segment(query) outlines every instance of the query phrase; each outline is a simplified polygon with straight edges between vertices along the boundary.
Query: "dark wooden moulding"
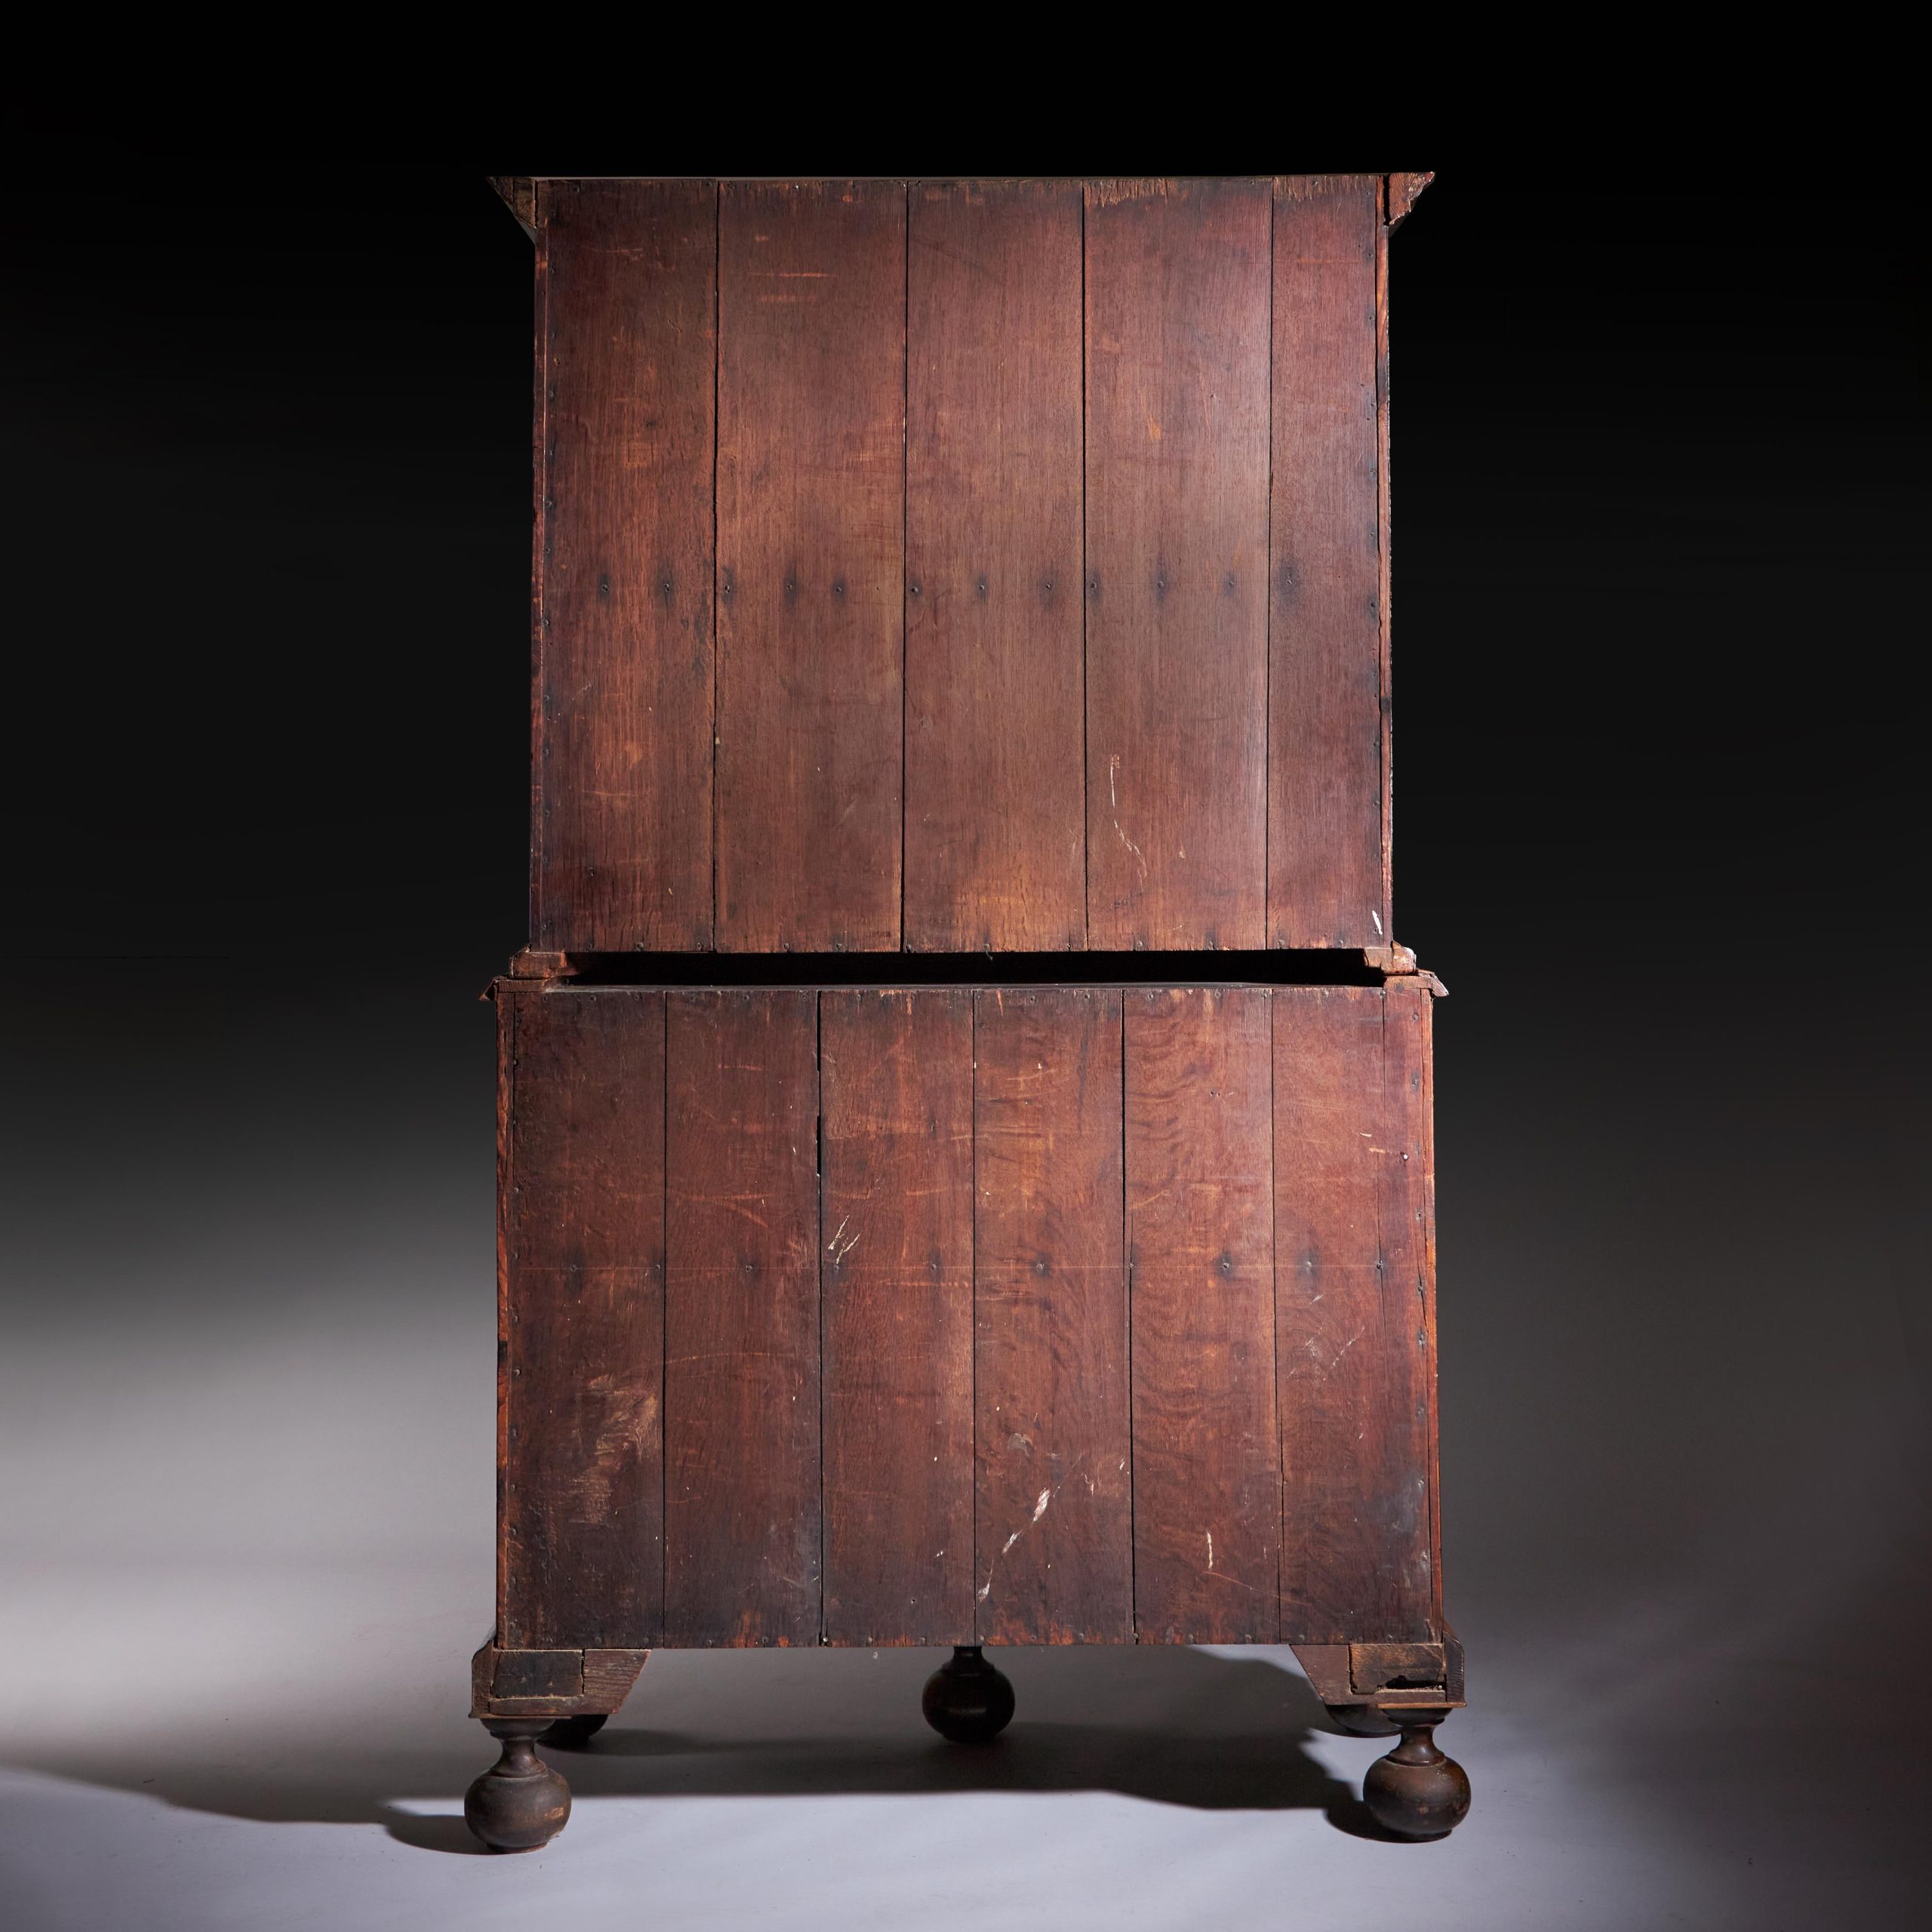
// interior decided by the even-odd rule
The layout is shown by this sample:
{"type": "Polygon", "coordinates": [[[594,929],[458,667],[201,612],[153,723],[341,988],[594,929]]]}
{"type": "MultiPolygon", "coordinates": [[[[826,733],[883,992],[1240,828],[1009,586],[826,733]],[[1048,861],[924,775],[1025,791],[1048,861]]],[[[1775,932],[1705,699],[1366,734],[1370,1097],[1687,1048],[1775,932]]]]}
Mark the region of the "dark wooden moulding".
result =
{"type": "Polygon", "coordinates": [[[1402,1735],[1364,1786],[1376,1818],[1404,1836],[1439,1836],[1463,1817],[1468,1786],[1432,1734],[1463,1697],[1461,1650],[1442,1615],[1436,1460],[1431,1022],[1439,986],[1390,935],[1386,247],[1426,174],[1201,180],[658,180],[506,177],[497,184],[537,245],[531,943],[494,987],[500,1042],[500,1555],[496,1632],[474,1659],[473,1709],[504,1746],[466,1810],[493,1847],[541,1844],[568,1817],[568,1789],[534,1746],[586,1743],[658,1646],[952,1645],[924,1708],[947,1737],[989,1738],[1014,1709],[986,1647],[1078,1642],[1288,1644],[1344,1729],[1402,1735]],[[1065,959],[1041,985],[1023,955],[1065,959]]]}

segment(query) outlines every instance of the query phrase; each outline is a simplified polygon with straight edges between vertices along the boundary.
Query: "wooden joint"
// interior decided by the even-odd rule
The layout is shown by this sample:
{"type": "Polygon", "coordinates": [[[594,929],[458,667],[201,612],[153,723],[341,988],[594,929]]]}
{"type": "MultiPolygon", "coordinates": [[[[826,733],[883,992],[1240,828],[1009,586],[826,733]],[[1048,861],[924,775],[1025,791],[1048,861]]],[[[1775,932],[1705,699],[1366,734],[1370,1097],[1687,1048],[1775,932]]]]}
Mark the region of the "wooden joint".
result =
{"type": "Polygon", "coordinates": [[[574,978],[580,971],[565,952],[525,948],[512,956],[506,969],[506,976],[512,980],[540,982],[574,978]]]}
{"type": "Polygon", "coordinates": [[[499,1649],[492,1641],[480,1648],[472,1660],[472,1716],[478,1718],[610,1715],[622,1706],[650,1654],[647,1649],[598,1649],[553,1651],[499,1649]]]}
{"type": "Polygon", "coordinates": [[[535,220],[536,177],[490,177],[490,183],[533,243],[536,238],[535,220]]]}
{"type": "Polygon", "coordinates": [[[1331,1706],[1368,1706],[1388,1712],[1412,1709],[1461,1707],[1464,1702],[1463,1647],[1446,1630],[1441,1641],[1308,1644],[1297,1643],[1291,1646],[1317,1697],[1331,1706]]]}
{"type": "Polygon", "coordinates": [[[1386,1711],[1406,1706],[1455,1707],[1464,1703],[1461,1644],[1451,1638],[1438,1642],[1351,1644],[1348,1647],[1350,1687],[1355,1701],[1369,1702],[1386,1711]]]}
{"type": "Polygon", "coordinates": [[[1386,946],[1364,948],[1362,954],[1367,967],[1390,977],[1413,977],[1424,985],[1434,997],[1447,998],[1448,989],[1435,974],[1419,967],[1413,949],[1392,942],[1386,946]]]}
{"type": "Polygon", "coordinates": [[[1405,219],[1424,190],[1435,178],[1433,171],[1390,174],[1386,177],[1386,224],[1392,232],[1405,219]]]}

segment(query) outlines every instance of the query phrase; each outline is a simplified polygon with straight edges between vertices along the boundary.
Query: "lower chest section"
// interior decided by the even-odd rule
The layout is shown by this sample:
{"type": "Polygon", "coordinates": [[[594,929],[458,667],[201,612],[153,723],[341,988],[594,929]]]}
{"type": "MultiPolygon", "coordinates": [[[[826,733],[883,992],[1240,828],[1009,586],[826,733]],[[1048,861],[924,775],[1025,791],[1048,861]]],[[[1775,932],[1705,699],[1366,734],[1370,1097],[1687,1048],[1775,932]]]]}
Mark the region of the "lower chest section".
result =
{"type": "Polygon", "coordinates": [[[699,989],[500,985],[502,1306],[500,1644],[534,1650],[723,1644],[1426,1641],[1437,1633],[1429,995],[1423,986],[699,989]]]}

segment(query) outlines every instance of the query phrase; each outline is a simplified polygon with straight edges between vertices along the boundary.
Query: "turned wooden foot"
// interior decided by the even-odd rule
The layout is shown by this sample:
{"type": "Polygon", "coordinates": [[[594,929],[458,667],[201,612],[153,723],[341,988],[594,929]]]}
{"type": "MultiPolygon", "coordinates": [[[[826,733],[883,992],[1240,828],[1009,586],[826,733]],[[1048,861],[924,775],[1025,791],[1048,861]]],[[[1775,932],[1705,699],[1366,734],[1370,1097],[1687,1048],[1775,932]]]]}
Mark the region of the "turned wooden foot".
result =
{"type": "Polygon", "coordinates": [[[1411,1840],[1444,1837],[1466,1817],[1471,1800],[1470,1783],[1463,1768],[1437,1748],[1433,1738],[1434,1728],[1450,1714],[1447,1709],[1429,1709],[1390,1713],[1401,1729],[1401,1740],[1394,1749],[1371,1765],[1364,1780],[1364,1801],[1371,1814],[1384,1829],[1411,1840]]]}
{"type": "Polygon", "coordinates": [[[604,1714],[586,1714],[561,1718],[552,1721],[541,1734],[539,1742],[553,1748],[572,1750],[582,1749],[608,1723],[608,1715],[604,1714]]]}
{"type": "Polygon", "coordinates": [[[998,1735],[1011,1720],[1015,1708],[1014,1692],[1008,1678],[986,1660],[979,1646],[955,1646],[952,1659],[929,1678],[922,1695],[922,1711],[928,1722],[948,1741],[961,1743],[986,1743],[998,1735]]]}
{"type": "Polygon", "coordinates": [[[1400,1727],[1374,1704],[1330,1704],[1324,1706],[1330,1718],[1337,1729],[1349,1735],[1363,1737],[1394,1736],[1400,1727]]]}
{"type": "Polygon", "coordinates": [[[503,1745],[499,1761],[471,1785],[465,1798],[464,1817],[473,1835],[493,1850],[509,1852],[535,1850],[561,1832],[570,1816],[571,1796],[565,1780],[537,1757],[534,1743],[550,1721],[539,1716],[529,1718],[484,1718],[485,1728],[503,1745]]]}

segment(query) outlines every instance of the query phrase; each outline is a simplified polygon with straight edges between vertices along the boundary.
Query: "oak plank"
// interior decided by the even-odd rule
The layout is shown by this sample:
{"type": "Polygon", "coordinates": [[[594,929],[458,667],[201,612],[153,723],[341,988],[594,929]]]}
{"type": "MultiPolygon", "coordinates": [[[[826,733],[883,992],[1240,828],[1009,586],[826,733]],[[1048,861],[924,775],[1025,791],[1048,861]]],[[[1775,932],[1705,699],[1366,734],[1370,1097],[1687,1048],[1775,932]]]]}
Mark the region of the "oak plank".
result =
{"type": "Polygon", "coordinates": [[[906,945],[914,950],[1055,950],[1084,943],[1085,902],[1081,565],[1081,192],[1078,182],[1017,180],[915,183],[909,205],[907,475],[906,945]]]}
{"type": "Polygon", "coordinates": [[[499,986],[506,1087],[503,1177],[505,1407],[502,1466],[503,1589],[498,1640],[506,1648],[643,1647],[660,1640],[663,1615],[663,996],[648,990],[515,992],[499,986]]]}
{"type": "Polygon", "coordinates": [[[713,605],[712,540],[716,189],[709,181],[547,181],[540,186],[541,480],[537,561],[537,778],[534,944],[558,950],[707,949],[712,943],[713,605]]]}
{"type": "Polygon", "coordinates": [[[1399,1031],[1392,1057],[1389,993],[1376,988],[1278,987],[1274,1004],[1278,1403],[1283,1447],[1282,1638],[1294,1642],[1425,1641],[1432,1637],[1428,1414],[1417,1414],[1418,1297],[1407,1200],[1422,1154],[1419,1089],[1411,1091],[1411,1044],[1399,1031]]]}
{"type": "Polygon", "coordinates": [[[1143,1642],[1275,1642],[1279,1629],[1280,1451],[1275,1409],[1271,998],[1265,988],[1133,989],[1124,996],[1126,1194],[1131,1288],[1135,1620],[1143,1642]]]}
{"type": "Polygon", "coordinates": [[[820,994],[823,1150],[820,1262],[823,1280],[826,1637],[829,1643],[936,1644],[973,1641],[973,1142],[972,995],[963,989],[825,991],[820,994]]]}
{"type": "Polygon", "coordinates": [[[903,718],[906,190],[900,182],[740,183],[720,187],[718,468],[717,944],[731,950],[891,949],[900,945],[903,718]]]}
{"type": "Polygon", "coordinates": [[[1133,1624],[1127,1294],[1124,1251],[1120,994],[1110,989],[981,991],[975,1004],[975,1401],[977,1635],[982,1641],[1017,1643],[1131,1641],[1133,1624]]]}
{"type": "Polygon", "coordinates": [[[1291,946],[1371,947],[1387,944],[1392,932],[1385,869],[1386,721],[1383,710],[1383,537],[1378,369],[1380,220],[1374,176],[1289,177],[1277,183],[1275,203],[1269,798],[1269,943],[1291,946]]]}
{"type": "Polygon", "coordinates": [[[687,1647],[816,1643],[820,1628],[820,1312],[816,1132],[818,1103],[815,996],[808,990],[677,992],[667,995],[666,1280],[665,1326],[666,1641],[687,1647]]]}
{"type": "Polygon", "coordinates": [[[1270,188],[1265,181],[1159,180],[1086,184],[1086,487],[1088,943],[1097,948],[1241,948],[1261,946],[1266,927],[1270,188]]]}

